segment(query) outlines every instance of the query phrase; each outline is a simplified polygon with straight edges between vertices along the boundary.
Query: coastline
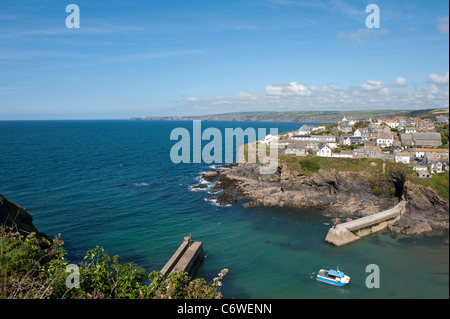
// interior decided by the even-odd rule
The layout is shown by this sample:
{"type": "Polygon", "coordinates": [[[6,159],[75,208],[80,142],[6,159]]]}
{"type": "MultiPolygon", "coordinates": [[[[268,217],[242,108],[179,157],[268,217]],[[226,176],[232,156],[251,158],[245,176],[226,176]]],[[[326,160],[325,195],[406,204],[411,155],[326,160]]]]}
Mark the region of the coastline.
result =
{"type": "MultiPolygon", "coordinates": [[[[409,236],[384,232],[370,237],[345,249],[335,249],[322,240],[331,224],[329,218],[320,216],[320,212],[266,207],[243,208],[242,204],[251,201],[243,198],[230,207],[220,208],[210,202],[205,202],[203,198],[222,194],[207,194],[208,190],[190,191],[188,187],[196,184],[201,172],[216,170],[209,164],[174,166],[145,165],[136,159],[136,153],[124,152],[131,139],[123,137],[123,143],[94,145],[101,150],[80,147],[80,152],[108,154],[88,157],[82,164],[92,168],[83,172],[83,180],[96,182],[80,183],[79,169],[68,170],[66,165],[51,166],[55,159],[45,156],[44,139],[30,140],[30,146],[39,145],[35,153],[24,152],[25,164],[37,157],[36,166],[11,163],[23,170],[23,176],[34,176],[37,166],[54,168],[45,175],[37,175],[39,183],[23,185],[21,179],[15,177],[13,168],[6,170],[8,183],[4,194],[7,198],[22,204],[33,214],[36,227],[52,236],[61,231],[72,261],[101,241],[110,254],[118,254],[126,261],[132,261],[146,269],[160,269],[178,246],[180,234],[191,234],[204,242],[207,259],[200,271],[200,277],[209,278],[222,266],[230,267],[229,281],[224,283],[224,297],[232,298],[412,298],[432,296],[438,298],[449,296],[437,283],[436,273],[442,274],[448,266],[448,232],[441,238],[431,239],[432,233],[422,236],[409,236]],[[362,285],[354,285],[346,296],[335,296],[333,290],[324,295],[322,288],[309,278],[310,273],[317,270],[319,266],[338,264],[353,274],[352,279],[362,285]],[[374,262],[383,268],[382,288],[376,292],[367,290],[364,285],[364,266],[374,262]],[[399,277],[396,271],[399,267],[413,272],[420,268],[423,274],[419,287],[394,285],[392,279],[407,282],[407,275],[399,277]],[[143,176],[144,168],[153,170],[143,176]],[[268,270],[272,272],[277,276],[267,276],[268,270]],[[112,165],[99,165],[99,160],[112,165]],[[138,185],[145,182],[149,185],[144,187],[138,185]],[[385,256],[397,256],[395,260],[385,256]],[[23,194],[14,192],[24,190],[23,194]],[[101,179],[99,173],[106,178],[101,179]]],[[[124,137],[133,136],[138,132],[142,132],[136,140],[140,147],[133,147],[139,156],[147,156],[149,151],[161,149],[165,144],[157,145],[142,142],[151,128],[164,138],[173,126],[165,124],[168,129],[162,130],[159,122],[140,126],[131,121],[125,127],[116,122],[89,123],[93,130],[79,129],[77,139],[89,141],[95,128],[105,126],[124,130],[124,137]]],[[[26,132],[27,123],[19,123],[21,129],[11,130],[11,139],[16,138],[18,132],[26,132]]],[[[74,143],[61,144],[61,155],[69,154],[74,143]]],[[[65,125],[61,131],[63,136],[72,130],[65,125]]],[[[439,276],[439,282],[448,282],[448,276],[439,276]]],[[[163,157],[155,159],[154,163],[164,163],[163,157]]],[[[102,130],[107,141],[110,130],[102,130]]],[[[29,150],[26,143],[21,151],[29,150]]]]}
{"type": "Polygon", "coordinates": [[[366,119],[372,117],[380,117],[385,116],[389,117],[402,116],[412,117],[421,116],[421,117],[439,114],[448,114],[445,109],[435,108],[430,109],[416,110],[365,110],[343,111],[305,111],[271,112],[244,112],[216,114],[192,116],[158,116],[136,117],[131,117],[130,120],[135,121],[177,121],[181,120],[190,121],[194,120],[213,121],[251,121],[274,122],[287,122],[320,123],[336,123],[345,116],[351,116],[356,119],[366,119]]]}
{"type": "MultiPolygon", "coordinates": [[[[338,172],[334,169],[322,170],[316,174],[307,175],[301,172],[293,171],[285,162],[278,169],[277,173],[262,180],[259,175],[259,166],[254,164],[239,164],[229,165],[227,170],[216,170],[205,172],[200,179],[214,184],[210,189],[219,194],[206,200],[214,200],[219,206],[235,205],[239,199],[245,199],[244,207],[256,207],[261,206],[272,207],[301,208],[308,209],[312,208],[320,210],[324,216],[330,217],[337,222],[346,221],[367,216],[392,208],[403,198],[406,202],[406,212],[402,218],[387,228],[392,232],[410,235],[417,235],[436,230],[449,230],[449,205],[430,188],[424,188],[414,184],[396,171],[391,172],[385,176],[385,180],[376,182],[392,186],[392,196],[383,198],[375,195],[367,178],[368,172],[338,172]]],[[[373,165],[379,165],[372,161],[373,165]]]]}

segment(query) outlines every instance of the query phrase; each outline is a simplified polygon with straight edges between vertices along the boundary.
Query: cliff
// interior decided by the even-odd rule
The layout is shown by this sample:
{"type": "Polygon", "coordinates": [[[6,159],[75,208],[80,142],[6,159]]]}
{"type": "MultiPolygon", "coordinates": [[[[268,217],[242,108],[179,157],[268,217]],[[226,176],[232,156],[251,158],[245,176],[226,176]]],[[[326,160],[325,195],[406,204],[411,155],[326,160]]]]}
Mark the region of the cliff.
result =
{"type": "Polygon", "coordinates": [[[39,232],[37,228],[33,225],[33,217],[28,213],[26,209],[15,203],[7,199],[0,193],[0,225],[9,227],[18,232],[24,236],[26,236],[33,232],[36,233],[37,237],[44,237],[50,240],[46,234],[39,232]]]}
{"type": "Polygon", "coordinates": [[[365,159],[340,159],[281,157],[277,173],[270,175],[260,175],[258,164],[239,164],[226,171],[207,172],[202,178],[209,181],[217,180],[214,190],[221,191],[220,195],[216,197],[217,203],[222,205],[235,203],[238,197],[246,199],[244,206],[269,206],[311,208],[319,209],[326,216],[348,220],[373,214],[390,208],[397,204],[402,197],[407,201],[407,210],[403,217],[390,228],[391,231],[408,234],[419,234],[427,231],[441,229],[448,229],[449,211],[448,203],[441,198],[432,188],[414,184],[408,177],[404,167],[393,163],[386,163],[381,160],[365,159]]]}

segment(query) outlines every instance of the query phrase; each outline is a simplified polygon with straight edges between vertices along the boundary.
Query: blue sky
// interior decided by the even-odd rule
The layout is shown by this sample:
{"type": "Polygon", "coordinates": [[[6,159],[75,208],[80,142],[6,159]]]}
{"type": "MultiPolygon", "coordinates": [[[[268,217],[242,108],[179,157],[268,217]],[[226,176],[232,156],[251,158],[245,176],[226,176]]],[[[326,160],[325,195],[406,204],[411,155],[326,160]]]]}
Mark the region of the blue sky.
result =
{"type": "Polygon", "coordinates": [[[42,0],[0,0],[0,119],[112,119],[139,116],[192,115],[250,111],[393,109],[417,109],[449,106],[449,1],[381,0],[362,1],[326,0],[305,1],[301,0],[194,1],[42,0]],[[372,2],[380,7],[380,29],[366,28],[366,6],[372,2]],[[66,28],[66,6],[73,3],[80,7],[80,29],[66,28]]]}

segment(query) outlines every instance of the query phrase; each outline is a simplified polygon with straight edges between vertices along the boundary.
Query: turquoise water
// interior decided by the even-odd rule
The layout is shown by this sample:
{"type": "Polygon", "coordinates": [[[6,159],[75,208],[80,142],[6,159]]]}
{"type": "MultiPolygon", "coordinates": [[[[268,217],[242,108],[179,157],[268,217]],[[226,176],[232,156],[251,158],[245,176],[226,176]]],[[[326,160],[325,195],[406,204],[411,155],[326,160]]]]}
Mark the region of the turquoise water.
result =
{"type": "MultiPolygon", "coordinates": [[[[222,284],[225,298],[449,298],[449,247],[448,232],[413,237],[381,232],[346,246],[337,248],[323,242],[332,221],[317,211],[304,211],[273,208],[244,208],[242,200],[230,207],[218,207],[204,198],[212,196],[205,190],[192,191],[188,187],[197,184],[202,171],[210,170],[210,164],[173,164],[169,158],[170,150],[176,141],[170,141],[170,132],[177,127],[192,129],[192,122],[123,121],[0,121],[1,152],[0,159],[0,193],[23,206],[33,215],[35,225],[50,236],[61,233],[72,261],[80,260],[89,249],[101,244],[109,254],[119,254],[124,262],[134,261],[148,271],[161,269],[188,233],[203,242],[206,258],[197,275],[211,280],[223,267],[230,270],[222,284]],[[337,267],[352,277],[349,287],[339,288],[316,282],[314,276],[320,268],[337,267]],[[377,264],[380,269],[380,289],[368,289],[365,284],[368,274],[365,270],[368,264],[377,264]]],[[[202,128],[216,127],[223,131],[227,127],[277,127],[280,132],[297,129],[301,123],[202,122],[202,128]]]]}

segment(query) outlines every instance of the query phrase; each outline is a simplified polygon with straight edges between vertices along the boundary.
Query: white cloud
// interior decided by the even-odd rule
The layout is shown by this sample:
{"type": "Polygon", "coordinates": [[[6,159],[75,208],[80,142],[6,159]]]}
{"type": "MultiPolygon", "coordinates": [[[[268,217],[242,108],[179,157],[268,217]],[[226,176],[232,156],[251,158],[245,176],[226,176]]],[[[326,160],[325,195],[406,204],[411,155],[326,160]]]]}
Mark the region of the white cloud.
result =
{"type": "Polygon", "coordinates": [[[311,90],[309,89],[304,85],[300,83],[296,82],[291,82],[288,87],[288,90],[293,94],[295,95],[306,96],[311,94],[311,90]]]}
{"type": "Polygon", "coordinates": [[[367,81],[361,85],[361,89],[367,91],[379,90],[383,88],[384,86],[384,84],[382,82],[378,81],[373,81],[369,80],[367,81]]]}
{"type": "Polygon", "coordinates": [[[429,93],[431,95],[436,95],[442,93],[440,89],[439,91],[439,88],[435,87],[437,86],[432,85],[430,90],[429,93]]]}
{"type": "Polygon", "coordinates": [[[306,96],[311,95],[313,88],[307,88],[304,84],[297,82],[291,82],[288,84],[276,84],[270,85],[265,88],[266,95],[285,96],[306,96]]]}
{"type": "Polygon", "coordinates": [[[323,91],[337,92],[342,90],[342,88],[340,86],[332,84],[324,86],[323,91]]]}
{"type": "Polygon", "coordinates": [[[438,29],[441,33],[445,34],[449,34],[449,16],[447,16],[439,19],[438,29]]]}
{"type": "Polygon", "coordinates": [[[444,76],[441,76],[437,74],[433,73],[430,74],[428,78],[428,81],[439,85],[449,85],[449,71],[447,71],[444,76]]]}
{"type": "Polygon", "coordinates": [[[236,94],[236,98],[244,98],[242,99],[253,98],[254,96],[254,94],[252,94],[245,92],[240,92],[236,94]]]}
{"type": "MultiPolygon", "coordinates": [[[[346,89],[332,83],[321,88],[306,85],[296,81],[288,83],[277,83],[266,86],[263,93],[254,93],[240,92],[233,96],[185,101],[189,104],[185,108],[196,114],[207,114],[252,111],[284,111],[307,110],[352,110],[375,109],[416,109],[449,106],[449,93],[444,86],[433,85],[422,87],[408,85],[406,78],[400,76],[391,82],[385,82],[373,80],[368,80],[361,84],[346,89]]],[[[438,76],[441,83],[443,77],[438,76]]],[[[448,73],[446,78],[448,84],[448,73]]]]}
{"type": "Polygon", "coordinates": [[[379,90],[382,92],[386,92],[386,89],[388,92],[388,88],[397,88],[406,87],[407,85],[407,79],[401,76],[398,76],[395,81],[391,83],[384,83],[380,81],[367,80],[366,82],[362,84],[360,88],[365,91],[372,91],[379,90]]]}
{"type": "Polygon", "coordinates": [[[407,86],[407,82],[406,78],[405,78],[401,76],[399,76],[394,83],[395,86],[399,87],[403,87],[407,86]]]}
{"type": "Polygon", "coordinates": [[[265,91],[267,95],[282,95],[283,93],[283,88],[279,85],[275,84],[277,85],[270,85],[265,88],[265,91]]]}

